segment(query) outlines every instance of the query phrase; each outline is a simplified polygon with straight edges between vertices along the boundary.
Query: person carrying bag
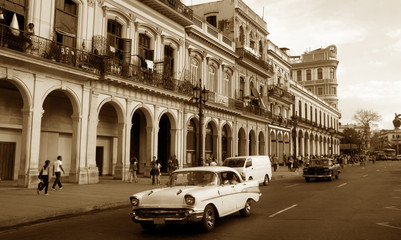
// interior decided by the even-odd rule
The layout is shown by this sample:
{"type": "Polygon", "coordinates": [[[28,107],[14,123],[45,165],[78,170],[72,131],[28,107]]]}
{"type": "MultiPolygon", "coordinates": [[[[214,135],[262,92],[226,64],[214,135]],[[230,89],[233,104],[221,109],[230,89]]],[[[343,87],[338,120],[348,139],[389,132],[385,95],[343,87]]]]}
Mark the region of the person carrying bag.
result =
{"type": "Polygon", "coordinates": [[[41,190],[45,189],[45,195],[48,195],[48,191],[49,177],[50,169],[49,164],[50,166],[50,160],[46,160],[44,165],[41,169],[38,177],[40,180],[39,184],[38,182],[37,194],[39,195],[41,190]]]}

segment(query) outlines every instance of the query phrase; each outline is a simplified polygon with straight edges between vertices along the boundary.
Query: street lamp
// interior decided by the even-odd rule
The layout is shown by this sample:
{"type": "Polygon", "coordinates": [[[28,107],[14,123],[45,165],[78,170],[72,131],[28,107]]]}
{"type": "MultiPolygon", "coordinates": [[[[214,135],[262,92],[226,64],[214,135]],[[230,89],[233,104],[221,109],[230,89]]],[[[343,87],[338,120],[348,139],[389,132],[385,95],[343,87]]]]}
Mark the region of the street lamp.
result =
{"type": "Polygon", "coordinates": [[[293,114],[292,118],[291,116],[293,128],[292,130],[293,144],[294,157],[295,159],[297,155],[296,154],[296,140],[297,130],[296,130],[298,118],[297,115],[297,111],[294,116],[293,114]]]}
{"type": "MultiPolygon", "coordinates": [[[[198,85],[196,85],[193,89],[193,98],[198,105],[199,111],[198,115],[199,117],[199,153],[198,166],[203,166],[203,117],[203,105],[205,105],[208,100],[208,94],[210,92],[203,87],[203,89],[198,85]]],[[[201,84],[201,79],[199,81],[201,84]]]]}
{"type": "Polygon", "coordinates": [[[330,148],[331,152],[330,150],[330,155],[333,155],[333,136],[335,132],[334,128],[329,128],[329,130],[331,137],[331,150],[330,148]]]}

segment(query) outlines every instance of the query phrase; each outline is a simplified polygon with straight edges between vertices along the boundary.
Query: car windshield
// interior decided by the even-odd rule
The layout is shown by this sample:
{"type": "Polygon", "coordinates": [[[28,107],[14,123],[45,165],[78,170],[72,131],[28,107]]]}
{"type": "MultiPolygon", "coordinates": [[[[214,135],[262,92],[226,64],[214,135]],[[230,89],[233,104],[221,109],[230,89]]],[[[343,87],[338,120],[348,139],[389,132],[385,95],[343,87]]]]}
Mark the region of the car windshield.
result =
{"type": "Polygon", "coordinates": [[[223,164],[223,166],[234,167],[243,167],[244,165],[245,160],[246,162],[246,158],[237,158],[233,159],[226,159],[223,164]]]}
{"type": "Polygon", "coordinates": [[[330,164],[330,160],[326,159],[321,159],[323,160],[314,160],[310,161],[310,166],[329,166],[330,164]]]}
{"type": "Polygon", "coordinates": [[[218,179],[216,173],[208,171],[181,171],[179,172],[175,172],[171,174],[169,182],[169,186],[199,186],[214,185],[218,185],[218,179]]]}

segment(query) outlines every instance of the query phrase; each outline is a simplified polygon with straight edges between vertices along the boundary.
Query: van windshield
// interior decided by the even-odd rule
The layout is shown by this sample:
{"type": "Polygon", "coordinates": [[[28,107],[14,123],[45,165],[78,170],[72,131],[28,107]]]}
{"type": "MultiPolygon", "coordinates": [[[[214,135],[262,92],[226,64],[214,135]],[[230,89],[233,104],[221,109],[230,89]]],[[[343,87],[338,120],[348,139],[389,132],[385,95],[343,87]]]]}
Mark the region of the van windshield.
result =
{"type": "Polygon", "coordinates": [[[237,158],[233,159],[226,159],[223,164],[223,166],[232,167],[243,167],[246,160],[246,158],[237,158]]]}

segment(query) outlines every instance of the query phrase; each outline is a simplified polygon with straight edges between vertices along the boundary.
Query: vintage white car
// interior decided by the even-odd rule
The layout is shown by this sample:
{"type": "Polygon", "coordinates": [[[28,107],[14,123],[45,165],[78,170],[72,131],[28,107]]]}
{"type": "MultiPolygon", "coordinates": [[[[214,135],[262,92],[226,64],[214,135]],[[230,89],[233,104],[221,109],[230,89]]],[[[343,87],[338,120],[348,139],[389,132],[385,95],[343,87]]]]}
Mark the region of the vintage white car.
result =
{"type": "Polygon", "coordinates": [[[146,230],[154,229],[156,225],[163,224],[177,223],[184,224],[190,222],[198,222],[206,232],[214,230],[216,218],[225,216],[239,211],[241,215],[246,217],[250,215],[251,211],[251,204],[258,201],[261,195],[259,187],[259,183],[255,180],[247,181],[243,181],[238,172],[234,169],[228,167],[216,166],[201,167],[185,168],[177,170],[171,173],[167,187],[148,190],[130,196],[130,200],[133,207],[130,216],[134,222],[139,223],[146,230]]]}

